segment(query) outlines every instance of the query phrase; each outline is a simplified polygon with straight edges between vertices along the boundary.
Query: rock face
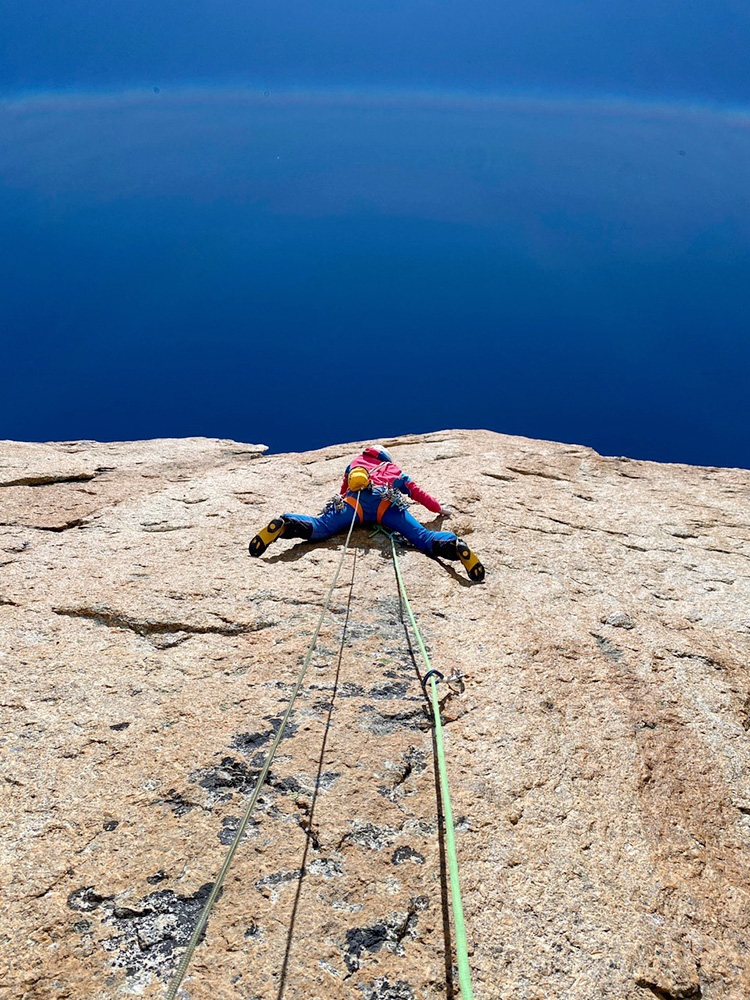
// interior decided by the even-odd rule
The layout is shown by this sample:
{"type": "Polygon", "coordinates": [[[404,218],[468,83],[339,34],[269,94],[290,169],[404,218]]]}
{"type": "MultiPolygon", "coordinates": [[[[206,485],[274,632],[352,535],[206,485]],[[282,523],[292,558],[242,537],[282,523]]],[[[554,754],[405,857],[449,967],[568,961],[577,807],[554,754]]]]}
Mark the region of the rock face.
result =
{"type": "MultiPolygon", "coordinates": [[[[409,594],[437,669],[466,674],[463,695],[440,686],[476,1000],[666,1000],[739,1000],[750,995],[750,472],[602,458],[589,449],[479,432],[448,431],[386,442],[401,466],[455,511],[446,525],[466,537],[487,565],[487,583],[470,586],[459,567],[406,550],[401,562],[409,594]]],[[[279,541],[258,561],[247,556],[247,540],[271,517],[289,509],[315,513],[338,487],[342,469],[359,444],[270,457],[261,446],[197,439],[116,444],[0,444],[0,671],[2,675],[2,917],[0,997],[16,1000],[102,1000],[120,996],[161,997],[223,858],[293,685],[341,550],[341,538],[317,545],[279,541]]],[[[455,996],[431,731],[401,612],[387,539],[357,530],[288,732],[180,994],[193,1000],[426,1000],[455,996]]]]}

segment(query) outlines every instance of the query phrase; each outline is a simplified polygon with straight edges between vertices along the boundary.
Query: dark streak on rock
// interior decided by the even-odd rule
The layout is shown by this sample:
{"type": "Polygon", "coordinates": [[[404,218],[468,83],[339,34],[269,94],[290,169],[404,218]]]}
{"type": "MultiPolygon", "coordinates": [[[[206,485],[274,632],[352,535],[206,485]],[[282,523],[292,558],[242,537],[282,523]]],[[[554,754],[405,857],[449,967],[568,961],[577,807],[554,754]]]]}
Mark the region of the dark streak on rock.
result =
{"type": "MultiPolygon", "coordinates": [[[[296,735],[299,727],[290,719],[285,726],[283,739],[289,739],[296,735]]],[[[266,716],[264,717],[272,726],[271,735],[275,736],[277,733],[281,724],[282,717],[272,716],[266,716]]]]}
{"type": "MultiPolygon", "coordinates": [[[[219,842],[223,845],[228,846],[232,844],[234,840],[242,818],[235,816],[229,816],[222,819],[222,826],[217,835],[219,842]]],[[[258,823],[257,820],[250,818],[244,832],[243,836],[257,832],[258,823]]]]}
{"type": "Polygon", "coordinates": [[[606,638],[596,633],[590,633],[597,643],[599,649],[605,657],[613,662],[619,662],[622,658],[624,654],[623,650],[618,647],[606,638]]]}
{"type": "Polygon", "coordinates": [[[702,993],[700,985],[695,986],[691,985],[685,987],[681,987],[669,989],[660,985],[653,981],[641,977],[636,980],[636,986],[650,991],[652,995],[660,1000],[700,1000],[702,993]]]}
{"type": "Polygon", "coordinates": [[[369,693],[370,697],[376,699],[404,699],[408,688],[407,682],[403,681],[391,681],[372,688],[369,693]]]}
{"type": "Polygon", "coordinates": [[[81,912],[91,912],[95,910],[104,902],[113,898],[104,896],[95,892],[93,886],[86,886],[70,893],[67,899],[67,904],[69,908],[81,912]]]}
{"type": "Polygon", "coordinates": [[[360,967],[363,952],[376,953],[384,947],[399,955],[403,954],[402,942],[408,937],[415,937],[418,913],[429,905],[427,897],[417,897],[411,901],[407,912],[394,914],[375,924],[366,927],[349,929],[346,933],[346,945],[344,953],[344,961],[350,973],[357,971],[360,967]]]}
{"type": "Polygon", "coordinates": [[[273,734],[273,730],[264,732],[246,733],[236,734],[232,739],[230,744],[232,748],[246,754],[252,753],[269,742],[273,734]]]}
{"type": "Polygon", "coordinates": [[[408,981],[400,980],[392,983],[385,977],[381,977],[368,984],[359,985],[358,989],[364,994],[364,1000],[415,1000],[415,994],[408,981]]]}
{"type": "Polygon", "coordinates": [[[245,763],[229,756],[224,756],[218,766],[190,775],[190,781],[196,781],[203,788],[212,793],[221,792],[227,789],[245,794],[251,791],[254,787],[259,775],[259,771],[248,767],[245,763]]]}
{"type": "Polygon", "coordinates": [[[363,721],[364,727],[369,731],[379,735],[388,735],[401,728],[414,729],[422,729],[427,728],[429,724],[422,707],[404,711],[392,713],[383,712],[370,705],[363,705],[360,711],[366,716],[363,721]]]}
{"type": "Polygon", "coordinates": [[[159,798],[152,801],[151,805],[166,805],[171,809],[174,815],[178,817],[184,815],[194,808],[198,806],[198,804],[187,799],[173,788],[167,791],[164,797],[159,798]]]}
{"type": "Polygon", "coordinates": [[[412,861],[418,864],[423,864],[425,860],[424,855],[407,845],[397,848],[394,852],[391,858],[391,863],[395,865],[401,864],[407,861],[412,861]]]}
{"type": "Polygon", "coordinates": [[[263,877],[255,882],[255,886],[264,896],[270,896],[268,889],[272,890],[289,881],[297,881],[303,876],[303,869],[295,869],[290,871],[284,870],[280,870],[263,877]]]}
{"type": "Polygon", "coordinates": [[[700,662],[717,670],[726,670],[724,664],[709,656],[702,654],[687,651],[677,650],[671,650],[672,655],[680,659],[692,659],[700,662]]]}
{"type": "Polygon", "coordinates": [[[302,786],[298,780],[291,776],[279,779],[270,771],[267,778],[267,782],[274,790],[285,794],[298,795],[302,790],[302,786]]]}
{"type": "MultiPolygon", "coordinates": [[[[124,968],[130,977],[145,971],[166,981],[172,977],[176,964],[175,950],[187,945],[198,917],[212,888],[212,883],[206,883],[191,896],[180,896],[170,890],[162,890],[150,894],[131,907],[115,906],[110,902],[105,904],[105,920],[116,928],[117,933],[103,943],[106,950],[114,953],[113,963],[115,967],[124,968]]],[[[205,930],[199,940],[203,940],[205,930]]]]}

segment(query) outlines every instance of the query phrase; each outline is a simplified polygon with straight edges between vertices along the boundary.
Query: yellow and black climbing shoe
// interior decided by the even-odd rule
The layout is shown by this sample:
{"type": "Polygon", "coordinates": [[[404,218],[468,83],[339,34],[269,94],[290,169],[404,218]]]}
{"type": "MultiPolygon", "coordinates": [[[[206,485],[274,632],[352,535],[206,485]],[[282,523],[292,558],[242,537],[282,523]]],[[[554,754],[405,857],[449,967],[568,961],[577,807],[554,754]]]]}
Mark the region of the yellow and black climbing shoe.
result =
{"type": "Polygon", "coordinates": [[[470,579],[476,582],[480,582],[484,580],[485,576],[485,568],[476,555],[464,541],[459,539],[456,544],[457,554],[467,572],[470,579]]]}
{"type": "Polygon", "coordinates": [[[268,523],[249,543],[249,552],[251,556],[258,557],[264,553],[267,547],[279,537],[283,532],[285,525],[283,518],[275,518],[268,523]]]}

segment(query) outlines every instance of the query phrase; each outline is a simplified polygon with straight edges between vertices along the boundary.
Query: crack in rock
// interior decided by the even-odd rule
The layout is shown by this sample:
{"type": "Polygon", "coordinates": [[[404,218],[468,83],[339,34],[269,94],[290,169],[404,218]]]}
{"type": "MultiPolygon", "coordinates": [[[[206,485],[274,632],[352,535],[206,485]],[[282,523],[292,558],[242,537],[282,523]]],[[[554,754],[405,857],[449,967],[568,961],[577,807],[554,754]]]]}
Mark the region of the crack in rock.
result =
{"type": "Polygon", "coordinates": [[[76,518],[69,521],[56,525],[37,525],[31,526],[36,530],[60,533],[72,529],[81,528],[86,527],[82,518],[76,518]]]}
{"type": "Polygon", "coordinates": [[[175,524],[167,522],[145,522],[141,524],[141,528],[144,532],[161,533],[190,529],[193,525],[189,524],[175,524]]]}
{"type": "Polygon", "coordinates": [[[480,474],[494,480],[504,481],[509,482],[514,482],[516,477],[508,475],[490,471],[482,470],[480,474]]]}
{"type": "Polygon", "coordinates": [[[227,621],[220,625],[200,625],[175,621],[157,621],[135,618],[125,613],[115,611],[105,606],[89,607],[52,607],[53,613],[62,616],[85,619],[112,628],[128,630],[144,637],[182,632],[189,635],[204,634],[215,634],[233,636],[268,627],[274,623],[260,622],[252,626],[227,621]]]}
{"type": "Polygon", "coordinates": [[[508,470],[524,476],[533,476],[555,481],[566,482],[571,482],[568,478],[563,476],[557,475],[547,471],[527,469],[525,468],[511,466],[507,466],[508,470]]]}
{"type": "Polygon", "coordinates": [[[84,473],[61,475],[52,473],[27,476],[12,480],[0,482],[0,487],[15,487],[19,486],[36,487],[41,487],[60,484],[87,482],[95,478],[96,472],[92,473],[84,473]]]}
{"type": "Polygon", "coordinates": [[[673,656],[679,659],[688,659],[697,661],[705,666],[709,666],[716,670],[722,671],[726,669],[723,663],[707,655],[703,654],[680,650],[669,650],[673,656]]]}
{"type": "Polygon", "coordinates": [[[386,761],[386,770],[394,771],[394,782],[389,786],[383,785],[378,788],[380,794],[392,800],[400,793],[402,787],[411,775],[422,773],[426,768],[426,753],[411,745],[403,756],[401,765],[396,765],[386,761]]]}

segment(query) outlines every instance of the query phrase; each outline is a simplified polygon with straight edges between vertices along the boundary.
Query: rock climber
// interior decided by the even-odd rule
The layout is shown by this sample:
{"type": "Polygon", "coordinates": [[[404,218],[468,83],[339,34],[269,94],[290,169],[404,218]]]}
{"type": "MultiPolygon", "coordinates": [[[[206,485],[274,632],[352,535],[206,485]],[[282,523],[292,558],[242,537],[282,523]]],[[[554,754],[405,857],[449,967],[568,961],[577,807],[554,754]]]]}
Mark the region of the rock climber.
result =
{"type": "Polygon", "coordinates": [[[320,541],[347,530],[351,522],[353,509],[359,525],[380,524],[391,532],[397,532],[427,555],[461,561],[472,581],[481,582],[485,576],[485,568],[467,543],[451,532],[429,530],[408,512],[407,496],[436,514],[450,514],[448,510],[423,490],[393,462],[391,455],[382,447],[375,445],[367,448],[347,465],[338,497],[334,497],[319,516],[286,513],[272,520],[249,543],[250,556],[260,557],[270,544],[281,537],[320,541]]]}

